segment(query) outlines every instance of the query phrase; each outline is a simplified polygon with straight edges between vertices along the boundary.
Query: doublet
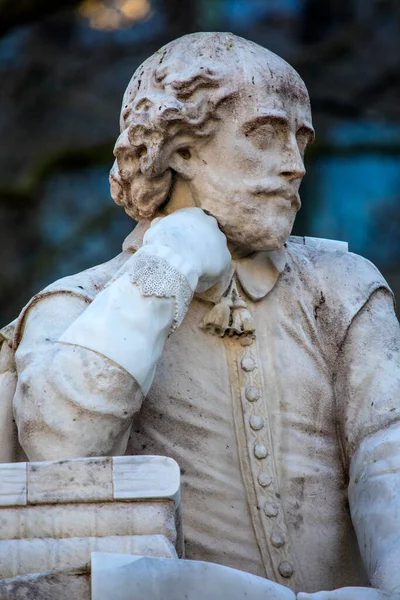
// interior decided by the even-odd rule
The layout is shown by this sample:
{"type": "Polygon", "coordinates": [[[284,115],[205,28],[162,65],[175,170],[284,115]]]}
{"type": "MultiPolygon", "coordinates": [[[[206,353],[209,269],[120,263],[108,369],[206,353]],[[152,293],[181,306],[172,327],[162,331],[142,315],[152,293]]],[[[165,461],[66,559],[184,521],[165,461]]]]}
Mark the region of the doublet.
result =
{"type": "MultiPolygon", "coordinates": [[[[131,410],[132,426],[126,454],[158,454],[173,457],[181,467],[183,520],[187,558],[217,562],[272,579],[297,591],[314,591],[352,585],[369,585],[369,577],[361,561],[349,510],[347,490],[352,459],[366,438],[398,422],[400,411],[398,397],[394,402],[394,391],[400,392],[399,347],[393,343],[390,359],[387,352],[387,340],[370,343],[376,332],[366,324],[376,305],[379,314],[393,315],[392,293],[384,279],[371,263],[355,255],[339,251],[329,251],[289,242],[281,254],[260,253],[236,263],[234,276],[254,321],[255,334],[217,337],[202,330],[200,326],[210,308],[222,297],[229,282],[204,294],[196,295],[180,328],[167,340],[151,389],[138,410],[131,410]],[[388,380],[378,379],[387,362],[392,370],[388,380]]],[[[16,347],[23,336],[25,321],[33,304],[57,294],[80,296],[88,305],[127,258],[127,251],[109,263],[57,282],[32,300],[19,318],[14,333],[16,347]]],[[[81,365],[83,371],[97,366],[88,362],[81,365]]]]}
{"type": "MultiPolygon", "coordinates": [[[[181,329],[168,341],[151,390],[143,406],[131,442],[130,453],[165,452],[176,459],[183,469],[183,495],[187,557],[220,562],[265,576],[297,590],[316,590],[351,585],[365,585],[368,581],[361,562],[348,508],[347,490],[349,455],[367,433],[385,426],[388,421],[363,411],[369,397],[367,388],[358,390],[359,412],[345,450],[334,386],[339,349],[354,318],[375,291],[382,290],[391,304],[391,296],[386,284],[371,264],[353,255],[316,251],[294,246],[288,248],[286,265],[273,287],[263,298],[253,301],[245,295],[256,326],[255,336],[215,338],[201,331],[199,325],[209,307],[203,298],[195,298],[181,329]],[[370,270],[364,290],[360,266],[370,270]],[[343,269],[352,277],[353,288],[343,275],[343,269]]],[[[252,277],[247,282],[242,270],[242,284],[246,295],[246,283],[255,285],[252,277]]]]}

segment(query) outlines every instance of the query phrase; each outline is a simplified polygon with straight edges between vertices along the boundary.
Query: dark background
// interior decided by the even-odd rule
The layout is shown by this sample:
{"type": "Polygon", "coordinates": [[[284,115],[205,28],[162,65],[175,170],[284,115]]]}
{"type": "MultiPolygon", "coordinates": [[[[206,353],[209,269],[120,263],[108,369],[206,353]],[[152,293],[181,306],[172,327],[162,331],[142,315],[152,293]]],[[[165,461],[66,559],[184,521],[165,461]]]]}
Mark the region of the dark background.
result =
{"type": "Polygon", "coordinates": [[[400,291],[400,0],[29,0],[0,0],[0,325],[11,321],[34,293],[55,279],[107,260],[119,252],[122,240],[132,227],[132,221],[110,199],[107,174],[112,163],[112,149],[118,134],[118,117],[123,92],[136,67],[163,44],[188,32],[213,30],[231,31],[262,44],[288,60],[304,78],[311,96],[317,139],[307,158],[308,174],[302,186],[303,207],[293,233],[347,240],[351,250],[376,262],[399,297],[400,291]]]}

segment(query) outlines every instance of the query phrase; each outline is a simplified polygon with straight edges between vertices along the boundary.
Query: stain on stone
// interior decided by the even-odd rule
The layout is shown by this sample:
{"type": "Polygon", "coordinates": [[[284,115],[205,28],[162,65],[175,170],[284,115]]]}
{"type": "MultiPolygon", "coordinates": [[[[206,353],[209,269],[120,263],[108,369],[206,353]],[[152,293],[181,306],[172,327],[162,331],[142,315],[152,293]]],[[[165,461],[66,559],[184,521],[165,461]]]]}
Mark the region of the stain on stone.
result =
{"type": "Polygon", "coordinates": [[[325,297],[322,291],[320,293],[320,298],[318,303],[314,308],[314,315],[316,321],[318,317],[318,312],[325,303],[326,301],[325,297]]]}
{"type": "Polygon", "coordinates": [[[304,501],[304,497],[305,477],[296,477],[292,479],[290,487],[290,501],[287,510],[287,522],[297,531],[304,522],[304,518],[300,511],[302,507],[304,501]]]}
{"type": "Polygon", "coordinates": [[[165,57],[167,53],[167,51],[165,50],[162,55],[159,62],[159,65],[161,65],[164,60],[165,57]]]}

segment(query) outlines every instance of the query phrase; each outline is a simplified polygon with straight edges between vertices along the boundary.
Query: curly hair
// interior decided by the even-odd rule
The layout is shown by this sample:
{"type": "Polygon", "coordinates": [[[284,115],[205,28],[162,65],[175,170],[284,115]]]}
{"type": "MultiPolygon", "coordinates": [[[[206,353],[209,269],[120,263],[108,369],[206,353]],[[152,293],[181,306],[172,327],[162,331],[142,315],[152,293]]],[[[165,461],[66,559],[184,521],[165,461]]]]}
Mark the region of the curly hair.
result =
{"type": "Polygon", "coordinates": [[[110,173],[111,195],[116,203],[123,206],[128,215],[137,220],[151,218],[157,210],[168,198],[172,183],[172,171],[169,165],[171,154],[184,149],[193,138],[207,138],[213,134],[219,117],[217,110],[221,103],[236,94],[243,81],[246,61],[251,53],[252,62],[258,63],[261,52],[265,68],[265,58],[270,63],[287,63],[272,53],[254,43],[229,33],[198,33],[184,36],[166,45],[145,61],[135,72],[124,95],[120,121],[121,134],[116,143],[114,153],[116,160],[110,173]]]}

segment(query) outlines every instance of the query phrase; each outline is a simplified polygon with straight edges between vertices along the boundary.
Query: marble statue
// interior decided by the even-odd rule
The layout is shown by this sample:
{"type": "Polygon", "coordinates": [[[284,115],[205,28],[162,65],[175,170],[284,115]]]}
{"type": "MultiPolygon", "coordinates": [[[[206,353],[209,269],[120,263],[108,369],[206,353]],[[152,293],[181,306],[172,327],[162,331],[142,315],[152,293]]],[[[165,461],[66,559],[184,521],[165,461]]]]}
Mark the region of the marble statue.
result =
{"type": "Polygon", "coordinates": [[[303,156],[314,135],[306,84],[286,62],[264,48],[229,33],[199,33],[185,36],[166,45],[138,67],[124,95],[114,165],[110,173],[111,195],[139,223],[124,243],[122,253],[107,263],[53,283],[30,301],[14,323],[2,330],[2,413],[1,457],[4,462],[132,455],[159,455],[174,458],[181,468],[183,520],[186,558],[224,566],[274,582],[273,594],[258,597],[338,600],[400,598],[400,334],[390,288],[378,270],[366,259],[346,251],[345,244],[289,236],[300,204],[299,187],[305,173],[303,156]],[[13,444],[13,417],[18,431],[18,443],[13,444]]]}

